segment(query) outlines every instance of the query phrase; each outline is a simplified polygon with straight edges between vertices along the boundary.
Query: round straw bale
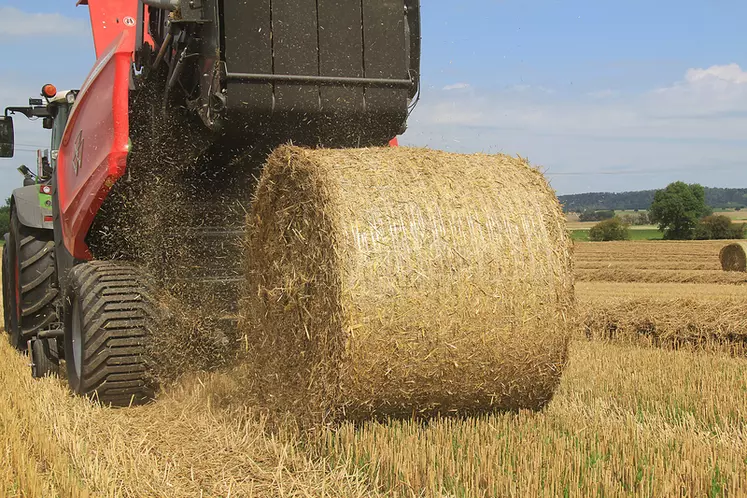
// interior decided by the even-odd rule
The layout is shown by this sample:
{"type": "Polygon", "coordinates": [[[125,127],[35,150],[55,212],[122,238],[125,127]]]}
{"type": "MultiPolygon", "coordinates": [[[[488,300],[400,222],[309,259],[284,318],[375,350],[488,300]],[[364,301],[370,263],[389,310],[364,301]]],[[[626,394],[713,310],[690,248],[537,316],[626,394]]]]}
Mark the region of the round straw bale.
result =
{"type": "Polygon", "coordinates": [[[552,397],[565,364],[574,301],[570,243],[560,205],[542,175],[523,160],[501,155],[460,155],[425,149],[403,148],[311,150],[285,145],[273,151],[261,176],[251,213],[247,250],[249,292],[243,302],[245,338],[265,402],[296,414],[353,419],[386,416],[427,416],[452,413],[465,414],[543,407],[552,397]]]}
{"type": "Polygon", "coordinates": [[[726,245],[720,250],[719,257],[723,270],[728,271],[743,272],[747,271],[747,243],[741,241],[726,245]]]}

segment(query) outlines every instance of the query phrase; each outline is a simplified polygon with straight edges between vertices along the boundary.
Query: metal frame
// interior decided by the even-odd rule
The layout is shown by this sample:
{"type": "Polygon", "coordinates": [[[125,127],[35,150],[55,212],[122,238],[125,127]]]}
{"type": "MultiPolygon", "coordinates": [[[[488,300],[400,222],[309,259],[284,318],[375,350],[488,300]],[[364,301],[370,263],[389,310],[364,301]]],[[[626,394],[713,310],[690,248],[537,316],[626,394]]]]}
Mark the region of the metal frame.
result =
{"type": "Polygon", "coordinates": [[[12,114],[20,113],[30,119],[34,117],[50,117],[52,116],[46,106],[31,106],[27,107],[9,107],[5,108],[5,116],[8,117],[12,114]]]}
{"type": "Polygon", "coordinates": [[[245,81],[265,83],[295,83],[315,85],[334,86],[361,86],[395,88],[410,88],[416,84],[412,79],[365,78],[300,75],[269,74],[249,73],[227,73],[226,76],[227,81],[245,81]]]}

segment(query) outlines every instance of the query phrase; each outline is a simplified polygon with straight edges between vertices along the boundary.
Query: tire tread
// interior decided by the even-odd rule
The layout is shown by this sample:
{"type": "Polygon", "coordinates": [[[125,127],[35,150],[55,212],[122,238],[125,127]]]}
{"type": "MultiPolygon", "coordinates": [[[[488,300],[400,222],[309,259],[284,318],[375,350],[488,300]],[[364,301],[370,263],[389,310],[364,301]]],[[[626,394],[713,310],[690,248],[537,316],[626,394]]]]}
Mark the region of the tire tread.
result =
{"type": "Polygon", "coordinates": [[[115,406],[127,406],[151,401],[155,392],[155,385],[149,375],[150,360],[147,355],[146,343],[154,316],[154,307],[150,298],[151,294],[147,281],[137,268],[131,266],[108,261],[93,261],[75,267],[70,274],[73,287],[78,289],[82,316],[83,356],[82,375],[76,390],[81,394],[97,399],[103,404],[115,406]]]}

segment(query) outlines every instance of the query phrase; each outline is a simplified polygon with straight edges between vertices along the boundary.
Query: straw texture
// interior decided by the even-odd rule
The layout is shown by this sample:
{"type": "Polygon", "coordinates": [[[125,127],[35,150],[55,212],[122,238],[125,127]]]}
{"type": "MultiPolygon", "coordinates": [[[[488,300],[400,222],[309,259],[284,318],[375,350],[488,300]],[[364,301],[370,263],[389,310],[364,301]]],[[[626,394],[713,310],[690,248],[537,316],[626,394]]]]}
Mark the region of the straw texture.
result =
{"type": "Polygon", "coordinates": [[[264,400],[269,406],[326,420],[338,418],[359,419],[380,416],[426,416],[451,413],[466,414],[526,408],[540,409],[552,398],[565,364],[574,303],[570,244],[560,206],[542,175],[523,160],[501,155],[459,155],[424,149],[395,148],[315,151],[285,145],[269,156],[253,204],[246,250],[248,286],[242,305],[244,337],[264,400]]]}
{"type": "Polygon", "coordinates": [[[743,298],[724,296],[720,299],[710,299],[699,297],[681,297],[672,294],[647,297],[609,297],[603,300],[588,299],[579,297],[579,301],[584,303],[581,320],[588,338],[598,340],[608,340],[676,349],[685,348],[711,350],[743,356],[747,350],[747,319],[742,310],[743,298]]]}
{"type": "Polygon", "coordinates": [[[747,271],[747,243],[743,242],[734,242],[722,248],[719,254],[719,258],[724,271],[728,271],[743,272],[747,271]]]}

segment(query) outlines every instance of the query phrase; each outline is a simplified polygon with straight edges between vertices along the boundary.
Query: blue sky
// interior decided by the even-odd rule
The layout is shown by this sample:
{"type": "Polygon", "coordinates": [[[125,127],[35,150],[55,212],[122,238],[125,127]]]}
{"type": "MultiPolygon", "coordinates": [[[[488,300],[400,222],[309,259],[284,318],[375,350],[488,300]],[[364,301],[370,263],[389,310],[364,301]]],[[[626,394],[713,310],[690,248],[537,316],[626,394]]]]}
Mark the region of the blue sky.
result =
{"type": "MultiPolygon", "coordinates": [[[[747,187],[747,35],[743,35],[747,2],[733,0],[627,1],[623,2],[526,0],[423,0],[423,93],[402,143],[462,152],[502,152],[522,155],[543,168],[559,194],[593,191],[617,191],[659,188],[676,179],[723,187],[747,187]]],[[[0,68],[0,106],[22,104],[46,82],[53,82],[60,88],[79,87],[94,60],[86,7],[74,8],[75,0],[0,1],[0,44],[4,48],[0,68]]],[[[17,122],[17,142],[22,145],[15,160],[0,160],[0,195],[6,196],[21,180],[14,170],[22,162],[34,165],[33,146],[43,146],[48,141],[39,124],[17,122]]]]}

